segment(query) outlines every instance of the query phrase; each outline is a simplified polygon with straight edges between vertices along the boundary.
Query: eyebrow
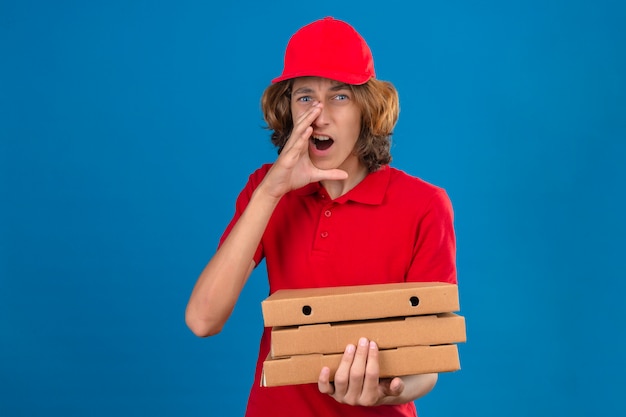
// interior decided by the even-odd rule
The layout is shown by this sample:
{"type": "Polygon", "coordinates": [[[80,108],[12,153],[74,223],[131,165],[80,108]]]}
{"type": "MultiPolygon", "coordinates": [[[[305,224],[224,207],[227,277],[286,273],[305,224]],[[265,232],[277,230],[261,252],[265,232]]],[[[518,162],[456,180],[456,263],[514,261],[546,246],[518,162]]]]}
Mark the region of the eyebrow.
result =
{"type": "Polygon", "coordinates": [[[307,87],[301,87],[293,92],[293,94],[308,94],[313,92],[313,90],[311,88],[307,87]]]}
{"type": "Polygon", "coordinates": [[[339,83],[330,88],[331,91],[341,91],[339,90],[349,89],[349,85],[345,83],[339,83]]]}
{"type": "MultiPolygon", "coordinates": [[[[329,91],[333,91],[333,92],[350,89],[349,88],[348,84],[344,83],[338,83],[330,87],[329,91]]],[[[293,94],[309,94],[315,92],[312,88],[304,86],[294,91],[293,94]]]]}

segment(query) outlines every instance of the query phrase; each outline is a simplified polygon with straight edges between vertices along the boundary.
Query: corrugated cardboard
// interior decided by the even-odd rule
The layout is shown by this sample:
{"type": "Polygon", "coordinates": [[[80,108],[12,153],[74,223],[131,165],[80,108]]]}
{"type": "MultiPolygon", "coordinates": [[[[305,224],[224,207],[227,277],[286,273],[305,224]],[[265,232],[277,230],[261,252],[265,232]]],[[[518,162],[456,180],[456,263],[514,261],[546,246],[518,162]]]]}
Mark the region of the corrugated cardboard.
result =
{"type": "MultiPolygon", "coordinates": [[[[457,344],[435,346],[415,346],[379,351],[380,377],[388,377],[439,372],[452,372],[460,369],[460,365],[457,344]]],[[[299,355],[286,358],[273,359],[268,357],[264,363],[261,385],[269,387],[274,386],[310,383],[317,383],[321,369],[327,365],[330,369],[333,378],[343,355],[338,353],[326,355],[319,354],[299,355]]]]}
{"type": "Polygon", "coordinates": [[[265,327],[283,326],[361,320],[455,312],[459,310],[458,287],[454,284],[438,282],[404,282],[398,283],[304,289],[286,289],[277,291],[261,302],[265,327]]]}
{"type": "Polygon", "coordinates": [[[465,318],[453,313],[440,313],[442,314],[347,322],[315,324],[290,327],[276,327],[272,328],[271,347],[271,356],[274,357],[316,353],[342,353],[348,344],[356,344],[360,337],[365,337],[376,342],[380,350],[405,346],[426,345],[435,345],[466,342],[465,318]]]}

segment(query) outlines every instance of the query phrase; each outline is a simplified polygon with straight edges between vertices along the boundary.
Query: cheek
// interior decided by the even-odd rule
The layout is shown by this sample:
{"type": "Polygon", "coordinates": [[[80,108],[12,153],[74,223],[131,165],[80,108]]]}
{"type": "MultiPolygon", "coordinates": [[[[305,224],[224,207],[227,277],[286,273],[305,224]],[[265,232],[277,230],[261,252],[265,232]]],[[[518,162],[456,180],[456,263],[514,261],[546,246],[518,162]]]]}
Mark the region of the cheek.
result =
{"type": "Polygon", "coordinates": [[[352,115],[354,116],[350,118],[350,124],[352,133],[355,137],[357,140],[359,136],[361,129],[361,119],[360,114],[358,115],[352,115]]]}

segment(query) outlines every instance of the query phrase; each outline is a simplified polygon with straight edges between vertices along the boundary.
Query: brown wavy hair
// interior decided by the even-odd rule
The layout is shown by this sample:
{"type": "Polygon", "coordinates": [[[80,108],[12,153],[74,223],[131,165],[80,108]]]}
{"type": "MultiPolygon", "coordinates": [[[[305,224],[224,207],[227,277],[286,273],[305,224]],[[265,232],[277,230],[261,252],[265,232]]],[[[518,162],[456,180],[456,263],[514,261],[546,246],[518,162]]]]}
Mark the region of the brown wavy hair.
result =
{"type": "MultiPolygon", "coordinates": [[[[359,159],[367,168],[370,173],[391,162],[391,136],[399,115],[399,99],[397,91],[392,83],[375,79],[371,79],[363,85],[348,85],[352,91],[356,102],[361,111],[361,131],[354,150],[359,159]]],[[[293,123],[290,104],[293,79],[269,85],[264,92],[261,99],[261,105],[267,130],[272,130],[271,141],[277,147],[279,155],[293,130],[293,123]]]]}

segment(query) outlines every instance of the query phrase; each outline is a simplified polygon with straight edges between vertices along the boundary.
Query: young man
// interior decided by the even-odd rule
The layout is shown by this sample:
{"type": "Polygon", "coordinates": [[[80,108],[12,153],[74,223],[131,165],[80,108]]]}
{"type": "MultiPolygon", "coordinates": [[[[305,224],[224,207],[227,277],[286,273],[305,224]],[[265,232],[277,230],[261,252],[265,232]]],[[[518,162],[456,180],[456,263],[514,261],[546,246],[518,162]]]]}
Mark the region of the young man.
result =
{"type": "MultiPolygon", "coordinates": [[[[456,283],[455,248],[452,207],[444,190],[389,166],[391,134],[399,113],[398,96],[393,84],[375,79],[372,54],[364,39],[347,23],[328,17],[305,26],[293,35],[287,46],[283,73],[264,91],[261,107],[279,154],[274,164],[265,164],[249,176],[249,181],[237,199],[235,215],[223,235],[218,249],[199,277],[187,306],[186,323],[197,336],[209,336],[219,332],[231,313],[242,288],[254,267],[265,258],[271,294],[280,288],[303,288],[413,281],[442,281],[456,283]]],[[[406,376],[387,379],[379,378],[378,349],[375,343],[363,338],[353,345],[347,346],[340,366],[332,379],[328,368],[320,369],[319,383],[268,388],[261,387],[259,382],[263,362],[270,349],[270,329],[266,328],[262,337],[255,379],[248,402],[247,416],[416,416],[414,400],[428,393],[438,380],[436,374],[406,376]]]]}

